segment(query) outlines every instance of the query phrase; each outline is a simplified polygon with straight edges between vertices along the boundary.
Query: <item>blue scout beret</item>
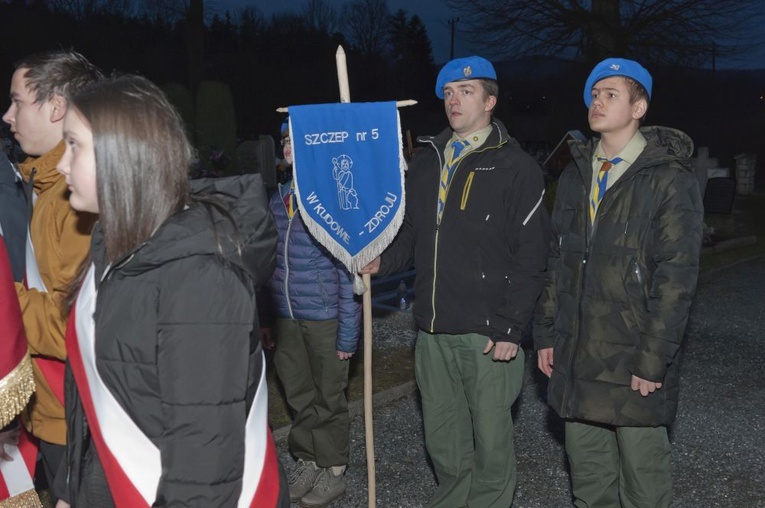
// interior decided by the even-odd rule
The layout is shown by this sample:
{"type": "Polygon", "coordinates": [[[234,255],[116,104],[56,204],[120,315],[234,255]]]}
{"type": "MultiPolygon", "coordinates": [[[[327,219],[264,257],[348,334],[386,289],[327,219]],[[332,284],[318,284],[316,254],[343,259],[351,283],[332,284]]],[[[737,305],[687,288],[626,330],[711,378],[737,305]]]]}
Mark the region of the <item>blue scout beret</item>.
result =
{"type": "Polygon", "coordinates": [[[289,115],[283,122],[281,125],[280,134],[282,134],[287,131],[289,130],[289,115]]]}
{"type": "Polygon", "coordinates": [[[599,81],[607,77],[616,76],[628,77],[638,82],[646,89],[649,99],[651,98],[652,88],[652,78],[649,72],[641,65],[637,61],[619,58],[608,58],[597,64],[592,71],[587,80],[584,89],[584,102],[589,109],[592,96],[591,94],[593,86],[599,81]]]}
{"type": "Polygon", "coordinates": [[[471,57],[460,58],[452,60],[445,64],[438,75],[435,89],[437,98],[444,99],[443,89],[446,84],[451,82],[458,81],[476,79],[489,79],[496,80],[497,78],[495,70],[492,64],[487,60],[478,56],[469,56],[471,57]]]}

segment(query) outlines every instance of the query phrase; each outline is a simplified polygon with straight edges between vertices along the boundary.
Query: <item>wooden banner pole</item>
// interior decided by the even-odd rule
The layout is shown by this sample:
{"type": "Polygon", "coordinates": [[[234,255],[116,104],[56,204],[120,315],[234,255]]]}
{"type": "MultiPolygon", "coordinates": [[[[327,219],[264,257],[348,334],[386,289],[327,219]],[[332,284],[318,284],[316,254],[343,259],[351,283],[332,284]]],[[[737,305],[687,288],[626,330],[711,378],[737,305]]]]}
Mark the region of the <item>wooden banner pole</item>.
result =
{"type": "MultiPolygon", "coordinates": [[[[362,273],[362,280],[366,290],[363,295],[362,301],[363,305],[364,356],[363,360],[364,376],[364,407],[365,439],[368,479],[368,507],[374,508],[376,504],[375,462],[372,405],[372,311],[371,288],[371,275],[362,273]]],[[[340,103],[347,103],[351,102],[345,50],[339,45],[336,54],[336,61],[340,98],[340,103]]],[[[402,100],[395,103],[398,108],[417,104],[417,100],[402,100]]],[[[288,113],[288,107],[278,107],[277,112],[288,113]]]]}
{"type": "MultiPolygon", "coordinates": [[[[363,273],[362,278],[366,290],[363,295],[363,308],[364,356],[363,360],[364,370],[364,418],[368,484],[368,506],[372,508],[376,507],[376,482],[373,423],[372,400],[372,328],[371,297],[371,276],[363,273]]],[[[346,59],[346,55],[342,46],[338,46],[336,54],[336,61],[340,98],[340,103],[347,103],[351,102],[346,59]]]]}

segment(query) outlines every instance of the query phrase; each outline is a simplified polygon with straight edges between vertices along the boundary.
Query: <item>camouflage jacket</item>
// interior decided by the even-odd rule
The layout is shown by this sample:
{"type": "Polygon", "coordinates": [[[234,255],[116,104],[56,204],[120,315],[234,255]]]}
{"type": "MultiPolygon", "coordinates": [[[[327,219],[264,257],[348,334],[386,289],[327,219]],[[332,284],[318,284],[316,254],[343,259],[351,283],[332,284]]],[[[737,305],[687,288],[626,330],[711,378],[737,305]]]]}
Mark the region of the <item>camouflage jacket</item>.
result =
{"type": "Polygon", "coordinates": [[[589,219],[588,205],[592,176],[592,153],[597,144],[597,138],[586,144],[575,142],[570,146],[575,160],[560,176],[552,221],[553,233],[546,286],[538,305],[535,332],[536,349],[554,347],[554,366],[548,389],[548,402],[561,417],[620,426],[654,426],[670,424],[675,417],[678,399],[678,356],[697,280],[702,231],[703,209],[698,184],[688,162],[693,149],[691,138],[679,131],[661,127],[641,128],[647,142],[645,149],[625,173],[604,195],[593,223],[589,219]],[[645,379],[663,383],[663,388],[645,398],[630,389],[632,374],[645,379]]]}

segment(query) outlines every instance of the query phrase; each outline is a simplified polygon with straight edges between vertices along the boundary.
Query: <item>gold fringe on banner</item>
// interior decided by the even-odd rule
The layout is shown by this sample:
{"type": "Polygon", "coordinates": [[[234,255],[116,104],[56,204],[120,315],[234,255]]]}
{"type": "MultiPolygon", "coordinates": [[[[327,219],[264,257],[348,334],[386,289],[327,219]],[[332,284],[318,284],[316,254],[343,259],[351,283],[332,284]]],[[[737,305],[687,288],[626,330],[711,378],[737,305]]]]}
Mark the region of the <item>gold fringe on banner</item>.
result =
{"type": "MultiPolygon", "coordinates": [[[[4,427],[12,421],[25,407],[35,389],[32,364],[29,354],[27,353],[16,367],[0,381],[0,428],[4,427]]],[[[0,503],[0,508],[5,508],[6,504],[0,503]]]]}
{"type": "Polygon", "coordinates": [[[35,490],[33,489],[10,498],[0,501],[0,508],[44,508],[35,490]]]}

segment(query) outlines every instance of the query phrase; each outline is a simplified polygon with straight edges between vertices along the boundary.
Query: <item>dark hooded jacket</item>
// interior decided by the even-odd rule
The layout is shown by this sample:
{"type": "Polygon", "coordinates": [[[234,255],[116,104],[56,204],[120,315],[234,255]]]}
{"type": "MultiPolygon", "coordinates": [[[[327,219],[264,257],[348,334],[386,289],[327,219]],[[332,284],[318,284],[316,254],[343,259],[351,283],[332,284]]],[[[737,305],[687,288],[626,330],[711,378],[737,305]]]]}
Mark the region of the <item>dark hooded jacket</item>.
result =
{"type": "MultiPolygon", "coordinates": [[[[150,239],[107,268],[102,236],[97,227],[93,237],[92,253],[98,288],[95,321],[97,368],[105,384],[141,431],[158,447],[163,465],[154,507],[235,507],[242,485],[245,422],[263,367],[254,291],[269,278],[275,263],[276,233],[260,176],[194,181],[196,194],[216,199],[236,223],[214,206],[196,201],[163,224],[150,239]]],[[[113,506],[72,377],[68,373],[67,394],[69,500],[78,508],[113,506]]],[[[284,485],[271,487],[286,492],[284,485]]]]}
{"type": "Polygon", "coordinates": [[[23,280],[25,272],[25,254],[27,231],[27,203],[23,187],[17,178],[12,165],[4,151],[0,150],[0,225],[7,249],[15,282],[19,282],[23,280]]]}
{"type": "Polygon", "coordinates": [[[589,216],[588,206],[592,177],[592,158],[597,138],[586,144],[572,142],[571,148],[574,160],[560,176],[552,220],[553,236],[548,272],[549,279],[539,303],[535,337],[536,349],[554,347],[553,371],[548,390],[548,402],[561,417],[620,426],[651,426],[668,425],[674,420],[678,401],[678,357],[697,280],[703,215],[702,203],[697,182],[688,162],[694,148],[691,139],[680,131],[659,127],[641,128],[648,144],[629,169],[605,192],[592,225],[589,216]],[[664,383],[662,388],[645,398],[630,389],[632,374],[647,380],[664,383]]]}
{"type": "Polygon", "coordinates": [[[448,190],[441,223],[437,225],[437,203],[444,149],[452,134],[450,128],[436,136],[419,138],[426,146],[412,160],[406,179],[406,208],[404,222],[394,242],[381,256],[380,274],[385,275],[410,268],[413,261],[416,270],[414,316],[420,329],[432,333],[455,334],[477,333],[498,341],[520,342],[522,333],[531,318],[543,283],[549,233],[549,217],[543,203],[544,179],[538,164],[520,148],[499,120],[492,119],[493,129],[483,145],[464,156],[458,164],[448,190]]]}

